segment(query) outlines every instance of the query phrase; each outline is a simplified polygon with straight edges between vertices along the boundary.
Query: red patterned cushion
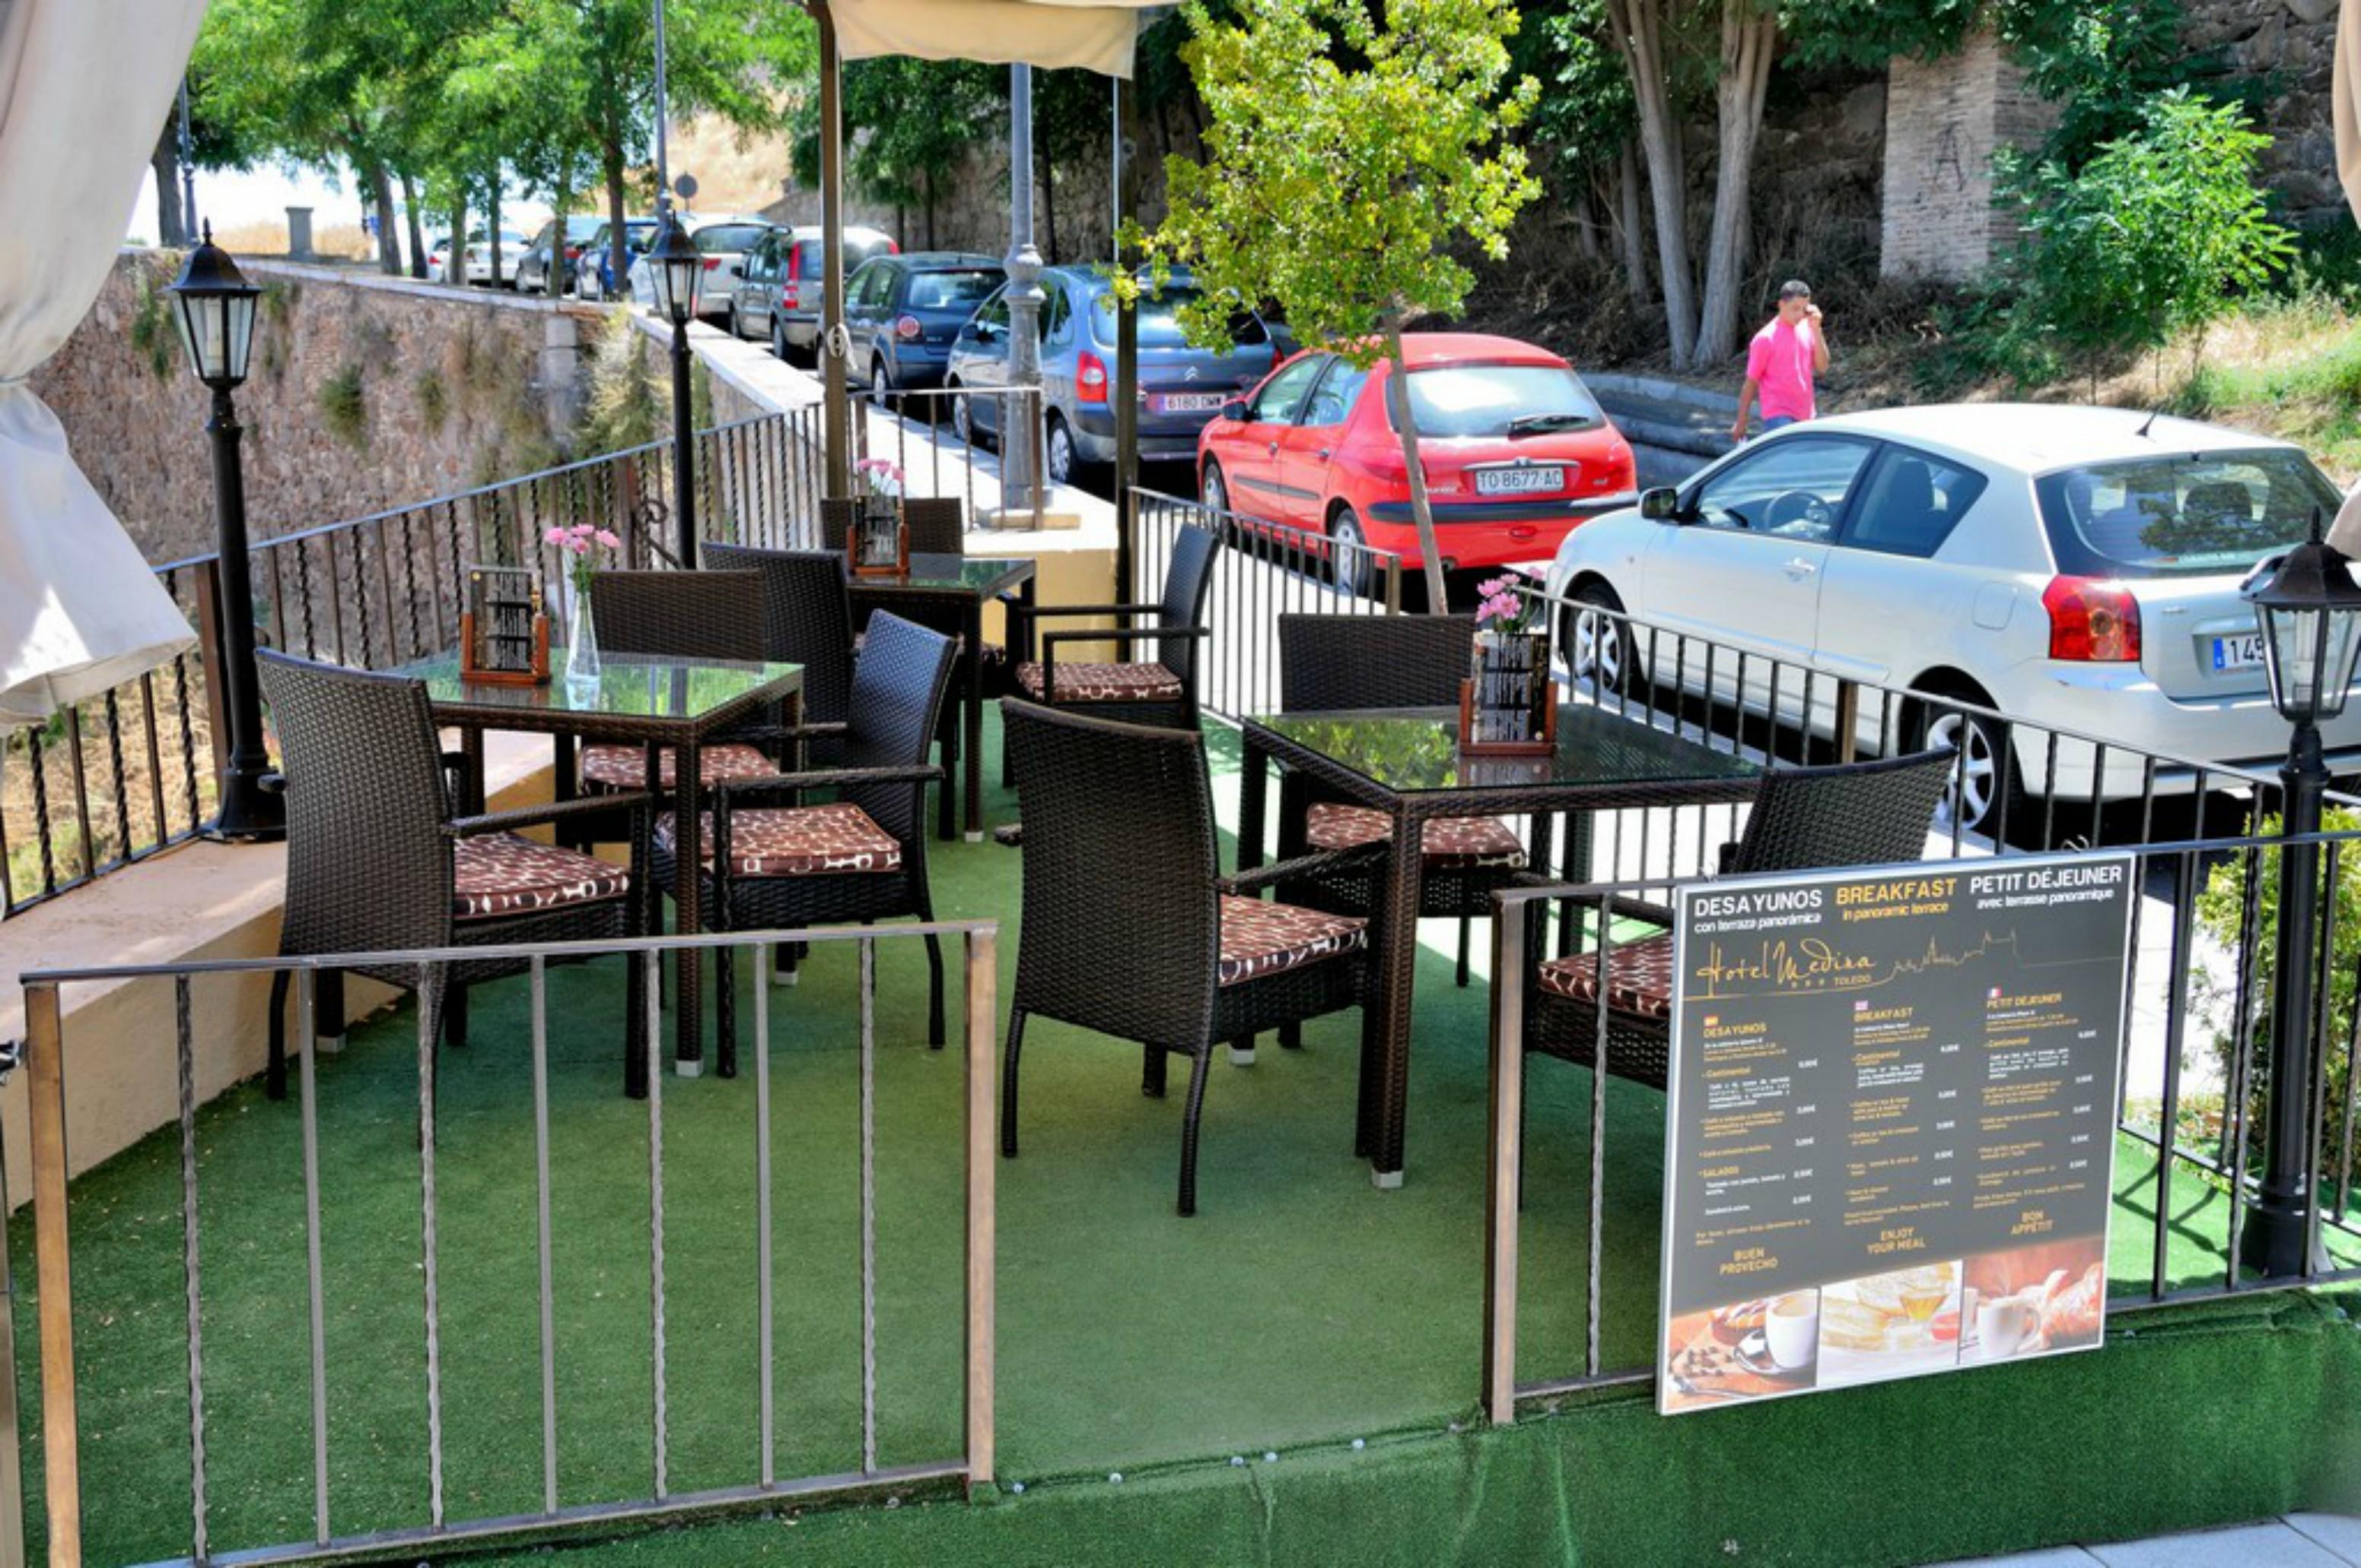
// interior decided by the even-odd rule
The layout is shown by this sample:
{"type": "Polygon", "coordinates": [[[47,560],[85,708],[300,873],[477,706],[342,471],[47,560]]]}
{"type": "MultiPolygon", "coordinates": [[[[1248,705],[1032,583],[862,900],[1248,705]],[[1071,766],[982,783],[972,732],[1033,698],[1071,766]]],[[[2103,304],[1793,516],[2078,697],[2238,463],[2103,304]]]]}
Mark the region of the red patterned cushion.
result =
{"type": "MultiPolygon", "coordinates": [[[[1664,1021],[1669,1013],[1675,958],[1673,934],[1666,932],[1614,947],[1609,957],[1609,1009],[1651,1021],[1664,1021]]],[[[1598,993],[1596,952],[1549,960],[1540,968],[1540,982],[1543,990],[1595,1005],[1598,993]]]]}
{"type": "MultiPolygon", "coordinates": [[[[1179,700],[1185,692],[1180,679],[1158,663],[1060,663],[1056,667],[1055,700],[1059,702],[1135,702],[1179,700]]],[[[1044,700],[1042,664],[1029,662],[1016,665],[1016,683],[1034,699],[1044,700]]]]}
{"type": "MultiPolygon", "coordinates": [[[[593,789],[634,790],[644,787],[644,760],[642,747],[620,744],[593,744],[583,749],[580,769],[584,784],[593,789]]],[[[740,743],[708,747],[699,752],[700,779],[708,786],[720,780],[758,776],[779,772],[778,767],[756,748],[740,743]]],[[[660,787],[668,791],[675,786],[676,768],[674,750],[668,746],[659,751],[660,787]]]]}
{"type": "MultiPolygon", "coordinates": [[[[902,846],[856,805],[838,803],[795,808],[739,809],[730,814],[732,876],[777,877],[894,872],[902,867],[902,846]]],[[[659,818],[654,836],[659,846],[668,851],[675,846],[674,817],[668,814],[659,818]]],[[[712,869],[712,813],[700,813],[704,866],[712,869]]]]}
{"type": "MultiPolygon", "coordinates": [[[[1428,864],[1466,868],[1523,869],[1529,861],[1523,846],[1511,830],[1496,817],[1433,819],[1422,826],[1422,857],[1428,864]]],[[[1315,803],[1307,809],[1306,839],[1312,848],[1326,850],[1343,850],[1391,839],[1391,820],[1383,813],[1370,808],[1334,803],[1315,803]]]]}
{"type": "Polygon", "coordinates": [[[455,918],[467,920],[509,916],[620,897],[629,889],[626,869],[579,852],[530,840],[512,834],[490,834],[457,840],[455,846],[455,918]]]}
{"type": "Polygon", "coordinates": [[[1363,919],[1241,896],[1223,895],[1219,901],[1220,941],[1218,984],[1231,985],[1294,969],[1333,956],[1359,949],[1367,945],[1367,923],[1363,919]]]}

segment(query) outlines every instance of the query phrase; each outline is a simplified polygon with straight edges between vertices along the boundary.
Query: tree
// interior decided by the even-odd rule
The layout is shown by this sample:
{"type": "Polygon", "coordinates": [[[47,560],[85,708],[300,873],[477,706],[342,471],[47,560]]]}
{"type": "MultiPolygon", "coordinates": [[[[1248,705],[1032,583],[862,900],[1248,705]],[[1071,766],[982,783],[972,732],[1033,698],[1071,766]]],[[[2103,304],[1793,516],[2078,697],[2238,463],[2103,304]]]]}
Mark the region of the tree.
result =
{"type": "MultiPolygon", "coordinates": [[[[943,181],[956,175],[972,151],[1005,116],[1006,69],[964,60],[934,61],[897,56],[852,62],[845,66],[840,112],[846,138],[852,145],[846,170],[850,183],[873,199],[921,210],[925,248],[935,248],[938,198],[943,181]]],[[[796,110],[796,173],[807,185],[818,181],[817,103],[807,98],[796,110]]]]}
{"type": "MultiPolygon", "coordinates": [[[[1388,361],[1388,400],[1403,452],[1431,610],[1446,609],[1439,551],[1421,464],[1400,327],[1406,315],[1457,313],[1473,280],[1455,251],[1468,246],[1497,261],[1506,257],[1509,222],[1539,192],[1520,147],[1500,144],[1500,133],[1525,121],[1539,91],[1529,77],[1504,91],[1517,17],[1505,0],[1390,0],[1380,20],[1359,0],[1241,0],[1235,23],[1191,5],[1186,58],[1211,116],[1202,164],[1174,156],[1166,160],[1168,217],[1151,236],[1129,232],[1156,269],[1188,263],[1202,294],[1180,312],[1185,333],[1200,345],[1226,345],[1239,302],[1276,298],[1300,340],[1330,347],[1360,368],[1388,361]]],[[[1126,272],[1114,284],[1126,300],[1137,296],[1137,278],[1126,272]]]]}

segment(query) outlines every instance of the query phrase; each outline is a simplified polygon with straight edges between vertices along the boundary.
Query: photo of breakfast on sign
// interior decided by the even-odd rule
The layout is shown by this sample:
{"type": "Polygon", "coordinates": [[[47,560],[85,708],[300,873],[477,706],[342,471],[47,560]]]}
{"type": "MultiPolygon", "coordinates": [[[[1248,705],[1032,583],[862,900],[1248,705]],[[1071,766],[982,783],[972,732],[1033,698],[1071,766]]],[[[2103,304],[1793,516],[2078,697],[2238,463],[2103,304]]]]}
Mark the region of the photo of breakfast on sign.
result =
{"type": "Polygon", "coordinates": [[[2096,1344],[2103,1332],[2105,1283],[2103,1238],[2094,1236],[2024,1247],[1971,1257],[1966,1262],[1960,1365],[1979,1365],[2096,1344]]]}
{"type": "Polygon", "coordinates": [[[1818,1386],[1828,1387],[1876,1381],[1948,1368],[1957,1364],[1960,1321],[1960,1265],[1949,1259],[1839,1283],[1825,1288],[1820,1327],[1821,1363],[1818,1386]]]}
{"type": "Polygon", "coordinates": [[[1820,1292],[1808,1288],[1683,1315],[1673,1320],[1664,1409],[1675,1409],[1805,1391],[1815,1386],[1818,1350],[1820,1292]]]}

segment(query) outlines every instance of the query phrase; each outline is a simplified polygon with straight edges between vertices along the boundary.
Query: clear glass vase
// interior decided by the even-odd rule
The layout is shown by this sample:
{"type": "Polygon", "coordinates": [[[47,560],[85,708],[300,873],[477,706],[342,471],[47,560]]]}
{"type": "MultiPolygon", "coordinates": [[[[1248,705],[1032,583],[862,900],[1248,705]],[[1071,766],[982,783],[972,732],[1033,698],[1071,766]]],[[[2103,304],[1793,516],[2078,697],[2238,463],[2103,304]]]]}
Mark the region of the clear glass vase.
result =
{"type": "Polygon", "coordinates": [[[585,586],[577,583],[569,598],[565,679],[569,694],[579,698],[596,694],[603,673],[589,596],[585,586]]]}

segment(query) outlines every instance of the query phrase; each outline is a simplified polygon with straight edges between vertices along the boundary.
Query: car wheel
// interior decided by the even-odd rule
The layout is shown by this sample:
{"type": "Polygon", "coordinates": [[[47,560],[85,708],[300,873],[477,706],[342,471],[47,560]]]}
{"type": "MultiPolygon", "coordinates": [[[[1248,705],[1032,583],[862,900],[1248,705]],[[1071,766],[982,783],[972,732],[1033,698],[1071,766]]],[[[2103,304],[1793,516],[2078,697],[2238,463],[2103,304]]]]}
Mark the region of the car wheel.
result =
{"type": "Polygon", "coordinates": [[[1204,465],[1200,486],[1200,498],[1202,504],[1214,511],[1226,514],[1231,509],[1224,477],[1218,462],[1209,461],[1204,465]]]}
{"type": "Polygon", "coordinates": [[[790,356],[783,324],[774,311],[770,328],[770,350],[774,356],[783,361],[788,360],[790,356]]]}
{"type": "Polygon", "coordinates": [[[1562,613],[1560,628],[1561,649],[1572,680],[1577,685],[1588,681],[1596,692],[1629,694],[1639,689],[1637,648],[1620,597],[1604,582],[1586,582],[1573,597],[1573,605],[1562,613]]]}
{"type": "Polygon", "coordinates": [[[1332,579],[1339,590],[1357,598],[1367,597],[1373,577],[1373,565],[1364,530],[1357,517],[1349,506],[1340,507],[1330,521],[1327,531],[1332,559],[1332,579]]]}
{"type": "Polygon", "coordinates": [[[2005,729],[1996,719],[1939,705],[1944,698],[1989,707],[1991,699],[1981,691],[1929,690],[1907,729],[1915,750],[1949,749],[1960,754],[1938,806],[1934,826],[1945,835],[1957,829],[1999,839],[2025,795],[2013,765],[2004,780],[2004,760],[2009,741],[2005,729]]]}
{"type": "Polygon", "coordinates": [[[1065,486],[1072,482],[1079,461],[1072,435],[1061,416],[1053,412],[1049,419],[1045,441],[1045,461],[1046,477],[1053,485],[1065,486]]]}
{"type": "Polygon", "coordinates": [[[719,324],[728,335],[734,340],[742,340],[740,316],[733,301],[725,303],[723,319],[719,324]]]}
{"type": "Polygon", "coordinates": [[[964,447],[974,448],[981,445],[980,433],[975,425],[971,398],[961,390],[960,383],[953,381],[947,385],[955,395],[951,398],[951,422],[954,435],[964,447]]]}

